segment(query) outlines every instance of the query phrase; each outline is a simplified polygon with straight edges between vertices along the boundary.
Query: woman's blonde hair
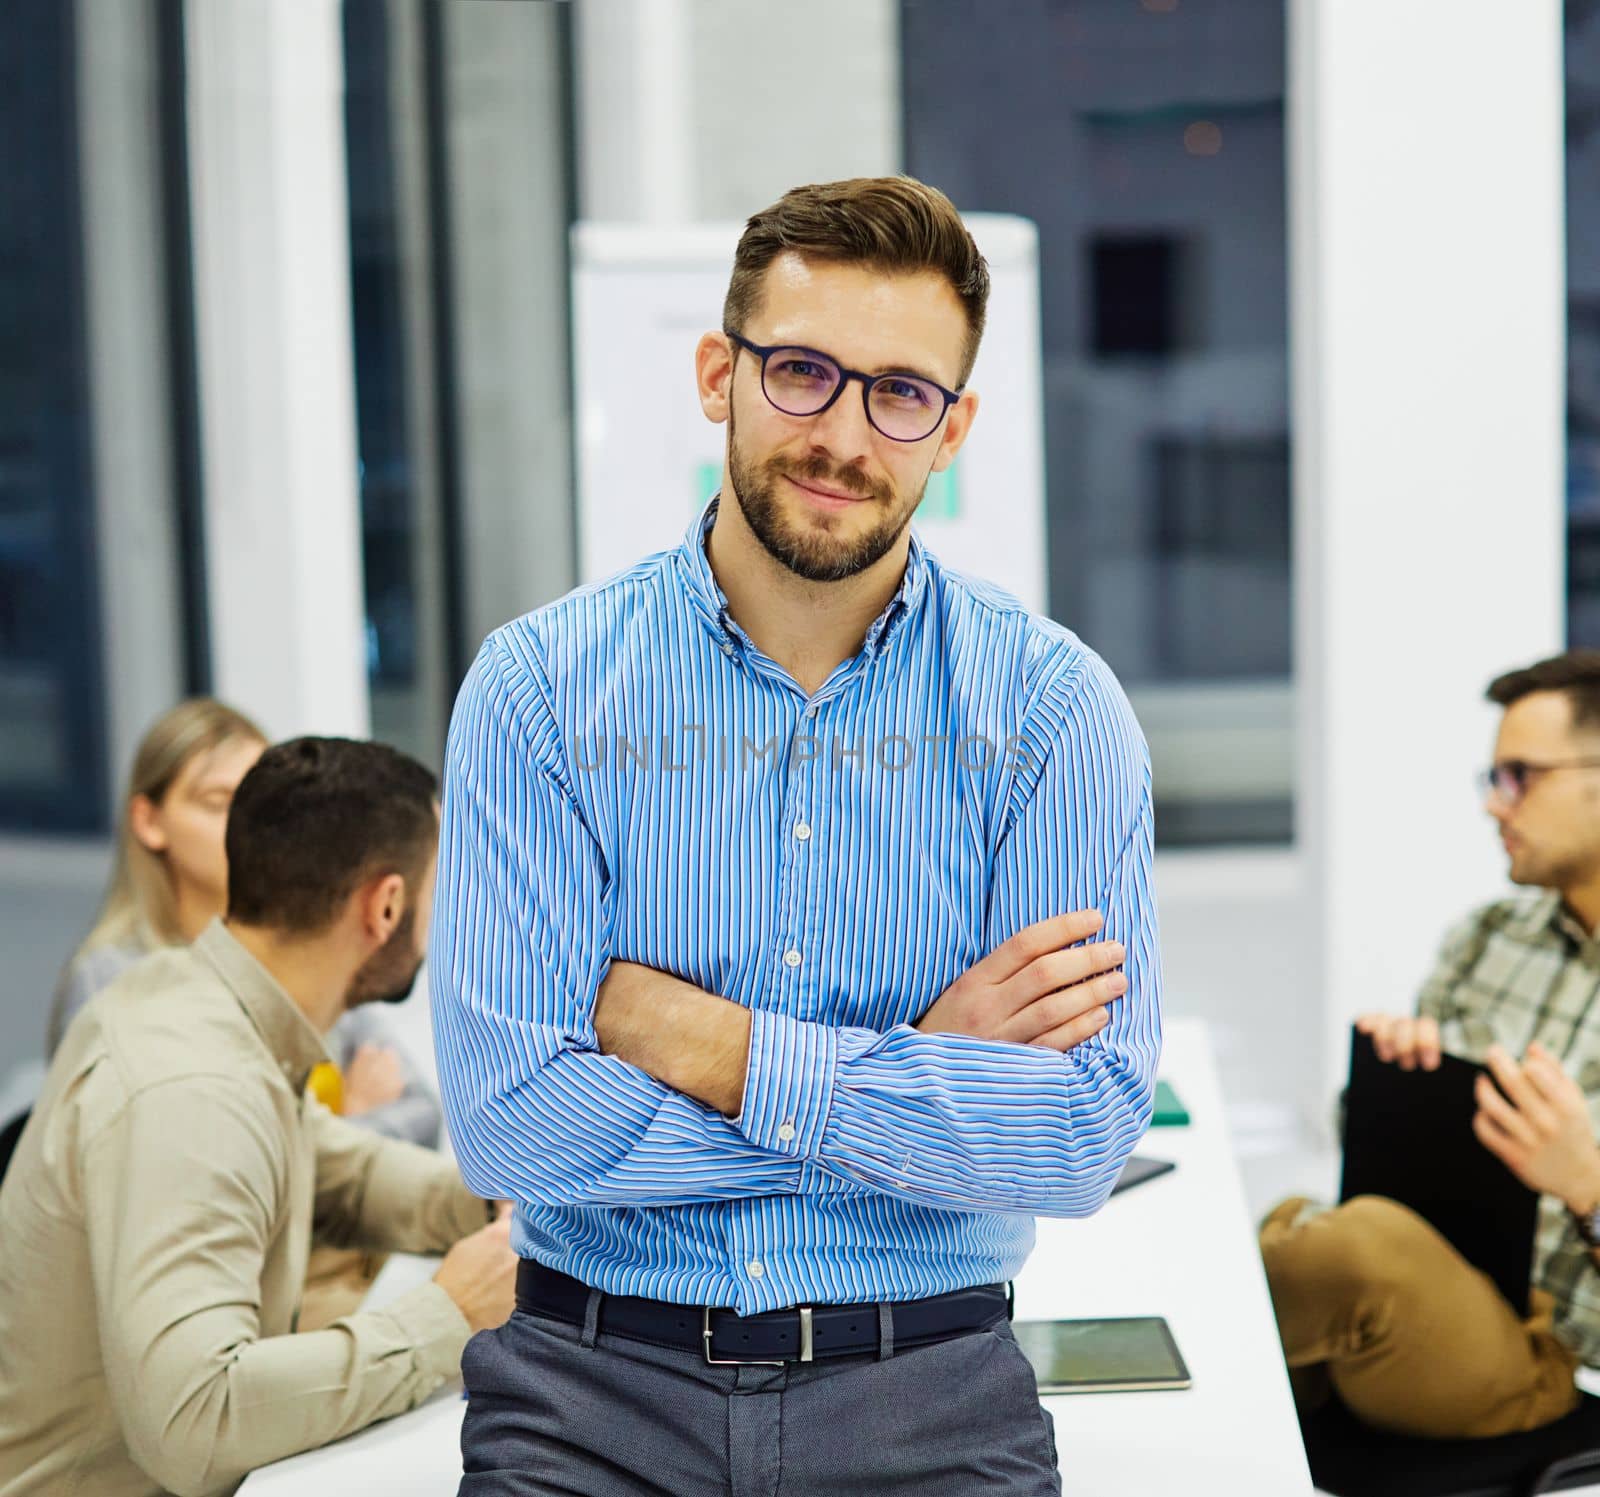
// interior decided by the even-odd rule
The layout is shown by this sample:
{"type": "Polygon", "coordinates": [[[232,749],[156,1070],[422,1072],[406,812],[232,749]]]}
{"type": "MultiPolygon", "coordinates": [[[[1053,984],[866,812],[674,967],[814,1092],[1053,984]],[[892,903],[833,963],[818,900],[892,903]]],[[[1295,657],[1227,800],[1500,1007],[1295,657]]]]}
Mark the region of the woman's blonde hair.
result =
{"type": "Polygon", "coordinates": [[[113,870],[96,920],[76,956],[104,946],[133,944],[148,950],[184,942],[177,923],[175,890],[163,859],[137,839],[132,829],[130,809],[133,799],[143,794],[158,806],[183,771],[196,757],[236,740],[268,741],[260,728],[245,715],[213,699],[200,697],[186,700],[162,715],[146,732],[137,749],[122,805],[113,870]]]}

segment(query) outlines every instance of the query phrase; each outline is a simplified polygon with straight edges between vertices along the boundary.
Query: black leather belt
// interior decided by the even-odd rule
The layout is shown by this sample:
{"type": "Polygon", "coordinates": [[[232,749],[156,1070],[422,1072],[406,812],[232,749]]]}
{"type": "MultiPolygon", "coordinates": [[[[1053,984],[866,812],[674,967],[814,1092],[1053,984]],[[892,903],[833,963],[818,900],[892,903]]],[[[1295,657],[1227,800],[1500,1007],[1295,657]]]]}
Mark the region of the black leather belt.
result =
{"type": "MultiPolygon", "coordinates": [[[[596,1331],[670,1347],[700,1351],[708,1363],[779,1363],[880,1353],[880,1308],[888,1308],[894,1351],[925,1345],[986,1328],[1010,1316],[1008,1286],[995,1284],[917,1300],[879,1304],[806,1306],[742,1316],[728,1309],[679,1305],[644,1297],[601,1295],[596,1331]]],[[[584,1326],[591,1292],[583,1282],[525,1259],[518,1268],[516,1299],[518,1310],[584,1326]]]]}

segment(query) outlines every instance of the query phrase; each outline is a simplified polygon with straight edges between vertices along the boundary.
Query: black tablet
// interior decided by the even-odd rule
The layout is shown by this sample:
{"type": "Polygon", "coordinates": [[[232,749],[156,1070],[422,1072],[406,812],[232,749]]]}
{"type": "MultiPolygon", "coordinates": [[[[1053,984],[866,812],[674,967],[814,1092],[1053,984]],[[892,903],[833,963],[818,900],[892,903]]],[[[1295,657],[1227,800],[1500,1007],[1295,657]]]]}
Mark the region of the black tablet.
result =
{"type": "Polygon", "coordinates": [[[1122,1172],[1112,1190],[1113,1195],[1173,1171],[1176,1167],[1173,1162],[1149,1156],[1132,1155],[1128,1159],[1122,1172]]]}
{"type": "Polygon", "coordinates": [[[1013,1322],[1012,1329],[1018,1343],[1034,1368],[1040,1394],[1174,1390],[1191,1387],[1191,1377],[1164,1318],[1158,1317],[1013,1322]]]}
{"type": "Polygon", "coordinates": [[[1411,1208],[1445,1237],[1467,1261],[1488,1275],[1519,1316],[1527,1315],[1539,1198],[1478,1141],[1471,1124],[1477,1109],[1475,1085],[1484,1068],[1447,1054],[1436,1071],[1407,1071],[1378,1059],[1370,1037],[1353,1029],[1340,1201],[1363,1195],[1385,1196],[1411,1208]]]}

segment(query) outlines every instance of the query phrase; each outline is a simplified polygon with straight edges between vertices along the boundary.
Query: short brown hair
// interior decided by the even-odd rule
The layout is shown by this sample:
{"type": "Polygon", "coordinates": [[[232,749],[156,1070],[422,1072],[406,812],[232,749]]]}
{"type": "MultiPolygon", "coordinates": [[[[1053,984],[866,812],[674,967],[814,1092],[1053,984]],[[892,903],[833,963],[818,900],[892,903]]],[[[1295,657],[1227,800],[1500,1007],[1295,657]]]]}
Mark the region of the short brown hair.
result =
{"type": "Polygon", "coordinates": [[[759,310],[763,277],[770,264],[784,252],[794,252],[809,260],[862,265],[894,275],[933,271],[943,276],[958,296],[966,316],[968,329],[958,384],[964,385],[971,372],[985,325],[990,279],[987,265],[955,207],[943,193],[909,176],[852,179],[798,187],[750,218],[738,244],[723,313],[724,329],[740,333],[759,310]]]}
{"type": "Polygon", "coordinates": [[[240,783],[231,804],[226,831],[229,919],[299,935],[313,935],[329,927],[350,895],[371,879],[399,872],[415,889],[437,849],[436,776],[410,757],[383,744],[344,739],[306,737],[269,747],[240,783]]]}
{"type": "Polygon", "coordinates": [[[1574,728],[1600,729],[1600,649],[1575,649],[1541,661],[1531,666],[1503,674],[1490,683],[1486,693],[1489,700],[1505,708],[1535,692],[1555,691],[1563,693],[1569,700],[1574,728]]]}

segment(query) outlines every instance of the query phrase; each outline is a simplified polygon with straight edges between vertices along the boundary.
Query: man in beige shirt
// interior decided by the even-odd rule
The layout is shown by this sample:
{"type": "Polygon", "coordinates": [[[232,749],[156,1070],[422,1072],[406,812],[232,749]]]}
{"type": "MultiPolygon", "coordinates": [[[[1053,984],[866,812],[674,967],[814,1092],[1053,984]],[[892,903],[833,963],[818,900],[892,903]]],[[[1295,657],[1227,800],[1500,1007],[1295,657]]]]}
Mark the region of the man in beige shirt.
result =
{"type": "Polygon", "coordinates": [[[437,833],[434,777],[382,745],[304,739],[270,749],[240,787],[229,818],[230,910],[189,948],[155,954],[129,971],[88,1008],[67,1034],[0,1192],[0,1497],[230,1493],[252,1468],[332,1440],[414,1406],[456,1371],[470,1333],[502,1322],[511,1309],[514,1262],[506,1223],[464,1188],[453,1165],[432,1152],[355,1129],[304,1095],[310,1068],[327,1058],[322,1037],[350,1006],[403,996],[414,980],[425,944],[437,833]],[[446,1255],[435,1279],[378,1311],[355,1313],[321,1331],[293,1334],[312,1236],[323,1242],[446,1255]]]}

